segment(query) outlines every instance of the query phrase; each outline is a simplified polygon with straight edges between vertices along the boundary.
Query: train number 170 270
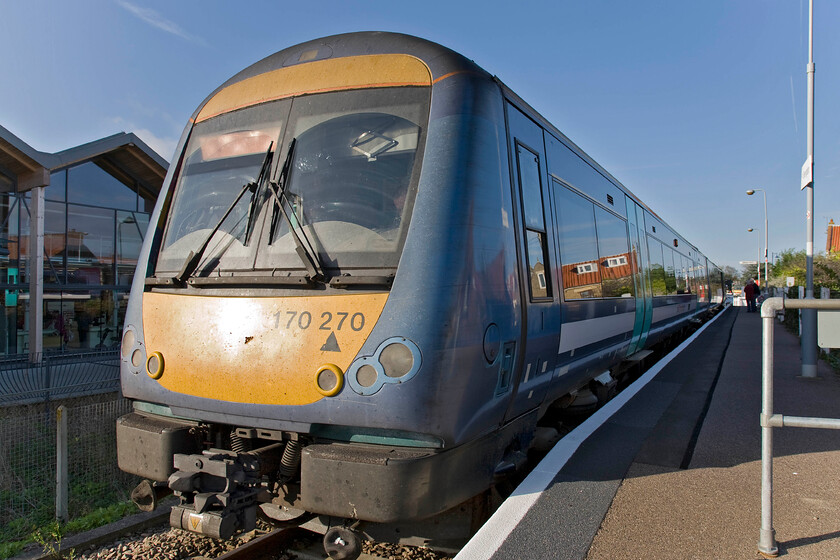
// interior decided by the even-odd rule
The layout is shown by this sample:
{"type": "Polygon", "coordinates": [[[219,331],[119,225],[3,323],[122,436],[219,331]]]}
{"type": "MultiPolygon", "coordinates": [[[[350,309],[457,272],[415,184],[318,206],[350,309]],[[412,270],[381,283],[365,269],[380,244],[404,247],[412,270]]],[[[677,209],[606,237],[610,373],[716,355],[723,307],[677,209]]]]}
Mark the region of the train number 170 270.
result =
{"type": "Polygon", "coordinates": [[[274,318],[274,328],[307,330],[311,327],[316,327],[321,330],[332,331],[338,331],[348,327],[357,332],[363,330],[365,323],[365,317],[363,313],[333,312],[326,311],[320,314],[320,318],[314,319],[311,313],[307,311],[300,312],[296,311],[279,311],[271,316],[274,318]]]}

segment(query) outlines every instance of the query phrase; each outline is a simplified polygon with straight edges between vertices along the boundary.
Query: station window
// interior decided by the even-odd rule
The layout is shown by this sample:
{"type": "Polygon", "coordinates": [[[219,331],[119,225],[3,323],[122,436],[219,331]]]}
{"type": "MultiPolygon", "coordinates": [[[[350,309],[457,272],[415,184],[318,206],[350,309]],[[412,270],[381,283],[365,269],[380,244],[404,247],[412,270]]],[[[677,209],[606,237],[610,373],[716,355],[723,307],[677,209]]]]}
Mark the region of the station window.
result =
{"type": "Polygon", "coordinates": [[[138,200],[138,195],[135,189],[125,184],[92,162],[86,162],[68,170],[67,189],[67,198],[69,202],[128,210],[137,210],[138,200]]]}
{"type": "Polygon", "coordinates": [[[11,178],[8,177],[1,173],[0,174],[0,192],[4,193],[15,192],[15,187],[14,183],[11,178]]]}

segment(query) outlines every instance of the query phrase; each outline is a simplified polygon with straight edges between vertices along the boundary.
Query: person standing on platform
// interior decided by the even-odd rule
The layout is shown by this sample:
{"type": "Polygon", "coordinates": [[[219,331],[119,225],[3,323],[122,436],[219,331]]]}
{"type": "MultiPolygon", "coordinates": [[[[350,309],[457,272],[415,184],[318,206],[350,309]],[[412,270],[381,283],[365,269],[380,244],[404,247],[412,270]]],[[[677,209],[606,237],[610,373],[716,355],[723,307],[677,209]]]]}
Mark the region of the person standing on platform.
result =
{"type": "Polygon", "coordinates": [[[750,278],[747,284],[744,288],[744,293],[747,305],[747,312],[753,312],[757,311],[756,301],[760,293],[760,288],[755,282],[753,278],[750,278]]]}

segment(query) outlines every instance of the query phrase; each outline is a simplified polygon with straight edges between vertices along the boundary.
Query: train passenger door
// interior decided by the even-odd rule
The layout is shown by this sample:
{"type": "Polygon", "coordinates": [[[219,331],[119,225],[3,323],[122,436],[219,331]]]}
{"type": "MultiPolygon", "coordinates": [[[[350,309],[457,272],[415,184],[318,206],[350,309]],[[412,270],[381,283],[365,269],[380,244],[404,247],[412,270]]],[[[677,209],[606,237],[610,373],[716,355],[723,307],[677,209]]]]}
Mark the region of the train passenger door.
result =
{"type": "Polygon", "coordinates": [[[635,320],[633,332],[627,355],[630,356],[643,348],[650,328],[652,317],[652,290],[649,271],[649,262],[644,213],[644,209],[627,196],[626,200],[629,232],[630,236],[636,298],[635,320]]]}
{"type": "Polygon", "coordinates": [[[522,332],[513,370],[511,398],[505,417],[509,420],[539,406],[543,401],[550,383],[559,342],[560,314],[555,302],[555,272],[549,255],[556,255],[553,237],[548,235],[549,231],[545,208],[550,208],[543,129],[511,105],[507,105],[516,237],[520,276],[520,290],[522,305],[522,332]]]}

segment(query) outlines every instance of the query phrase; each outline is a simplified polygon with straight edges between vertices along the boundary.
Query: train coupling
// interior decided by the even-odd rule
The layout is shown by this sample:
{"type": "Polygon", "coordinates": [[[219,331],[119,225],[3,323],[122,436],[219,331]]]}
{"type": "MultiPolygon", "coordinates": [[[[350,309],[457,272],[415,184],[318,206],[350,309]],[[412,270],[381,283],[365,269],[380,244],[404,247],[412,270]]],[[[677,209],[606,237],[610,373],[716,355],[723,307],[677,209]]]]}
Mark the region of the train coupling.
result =
{"type": "Polygon", "coordinates": [[[278,443],[252,451],[241,453],[216,449],[207,450],[200,454],[174,454],[175,472],[169,477],[168,485],[181,500],[181,504],[173,506],[170,516],[170,526],[219,539],[227,539],[239,532],[248,532],[256,527],[257,508],[260,502],[270,501],[270,495],[261,483],[263,475],[276,470],[279,466],[284,444],[278,443]]]}

